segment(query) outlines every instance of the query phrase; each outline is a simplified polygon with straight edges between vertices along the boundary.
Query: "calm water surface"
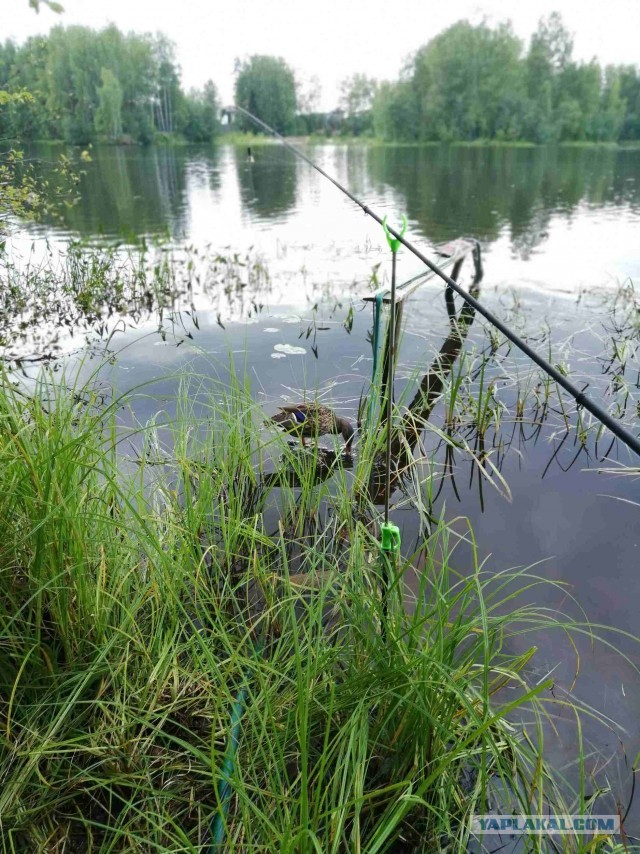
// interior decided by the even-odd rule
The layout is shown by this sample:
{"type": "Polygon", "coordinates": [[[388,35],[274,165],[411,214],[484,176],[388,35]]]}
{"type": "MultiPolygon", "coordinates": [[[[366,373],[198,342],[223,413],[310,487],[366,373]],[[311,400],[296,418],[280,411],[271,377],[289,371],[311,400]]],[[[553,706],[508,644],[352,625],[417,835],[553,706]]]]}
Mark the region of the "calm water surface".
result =
{"type": "MultiPolygon", "coordinates": [[[[181,318],[176,335],[157,336],[154,323],[122,333],[116,342],[123,348],[111,375],[122,389],[157,377],[157,400],[140,401],[138,416],[145,420],[176,390],[168,374],[181,366],[210,372],[212,361],[225,362],[231,349],[239,364],[247,364],[255,396],[272,412],[278,402],[318,391],[352,419],[371,372],[371,311],[358,298],[369,290],[373,272],[382,283],[388,274],[388,252],[380,228],[313,170],[284,149],[272,145],[253,148],[255,163],[247,162],[244,150],[223,146],[215,150],[111,148],[93,151],[82,182],[82,199],[62,220],[22,229],[13,248],[26,256],[33,241],[45,236],[55,248],[76,237],[92,240],[165,239],[170,247],[253,249],[270,272],[269,288],[221,311],[216,298],[195,295],[199,328],[181,318]],[[288,356],[273,349],[278,343],[304,348],[304,353],[288,356]]],[[[603,295],[630,278],[640,284],[640,151],[585,149],[494,149],[322,146],[304,150],[380,214],[388,213],[394,223],[406,212],[410,239],[423,249],[465,234],[481,240],[486,270],[480,298],[560,363],[595,396],[611,401],[612,389],[605,359],[612,333],[603,295]]],[[[603,437],[596,446],[592,434],[584,450],[561,428],[562,414],[558,405],[549,425],[539,432],[516,430],[512,420],[494,435],[495,455],[511,491],[511,501],[487,483],[482,490],[470,458],[461,454],[454,462],[455,478],[446,478],[433,507],[435,515],[470,518],[481,558],[494,569],[534,564],[539,575],[569,585],[536,593],[538,603],[580,614],[576,602],[592,621],[640,635],[640,505],[640,478],[602,474],[601,468],[637,464],[630,453],[603,437]]],[[[640,749],[639,647],[627,638],[611,638],[629,657],[628,662],[605,647],[581,643],[581,674],[572,689],[575,663],[561,634],[510,641],[525,650],[533,642],[542,650],[536,660],[541,680],[552,668],[558,691],[571,691],[623,727],[615,733],[587,722],[584,729],[593,751],[587,760],[589,773],[606,774],[614,792],[608,806],[629,800],[632,762],[640,749]]],[[[409,301],[403,323],[398,392],[406,401],[449,332],[441,288],[430,283],[409,301]]],[[[497,394],[513,404],[516,377],[525,385],[531,372],[526,360],[502,346],[491,369],[497,394]]],[[[640,428],[636,397],[640,369],[632,337],[625,376],[630,388],[626,419],[636,434],[640,428]]],[[[414,517],[396,494],[395,520],[402,526],[404,544],[411,549],[419,534],[414,517]]],[[[551,748],[561,766],[576,756],[572,727],[560,728],[551,748]]],[[[465,347],[471,360],[491,343],[485,326],[476,319],[465,347]]],[[[462,572],[471,568],[470,547],[462,539],[454,561],[462,572]]],[[[400,279],[413,275],[420,267],[405,251],[399,261],[400,279]]],[[[640,835],[640,811],[633,806],[627,828],[640,835]]],[[[42,148],[35,153],[48,169],[56,153],[42,148]]],[[[445,410],[441,402],[431,423],[442,428],[445,410]]],[[[437,438],[424,439],[436,455],[437,438]]]]}

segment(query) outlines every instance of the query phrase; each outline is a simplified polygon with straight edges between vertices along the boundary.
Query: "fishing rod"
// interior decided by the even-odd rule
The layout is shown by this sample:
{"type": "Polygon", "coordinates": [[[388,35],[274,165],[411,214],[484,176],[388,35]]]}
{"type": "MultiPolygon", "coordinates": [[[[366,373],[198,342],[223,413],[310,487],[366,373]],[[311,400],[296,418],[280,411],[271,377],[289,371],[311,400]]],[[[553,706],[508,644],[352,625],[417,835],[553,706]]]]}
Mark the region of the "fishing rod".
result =
{"type": "MultiPolygon", "coordinates": [[[[396,256],[399,246],[403,245],[466,302],[484,317],[561,386],[573,396],[577,404],[590,412],[625,444],[640,456],[640,440],[627,431],[605,410],[589,398],[562,374],[545,360],[492,313],[404,237],[407,218],[403,218],[402,230],[398,232],[346,188],[305,154],[262,120],[241,106],[225,108],[222,113],[241,113],[278,140],[287,148],[327,179],[384,229],[392,254],[392,268],[387,396],[386,407],[386,467],[384,521],[381,525],[381,551],[386,568],[383,610],[385,617],[388,612],[388,595],[394,576],[395,565],[400,545],[400,531],[389,519],[393,385],[393,363],[395,344],[395,302],[396,256]]],[[[209,853],[216,854],[224,843],[226,823],[232,792],[232,777],[240,732],[247,696],[246,681],[239,689],[234,699],[231,717],[230,732],[218,786],[218,808],[211,819],[209,853]]]]}
{"type": "Polygon", "coordinates": [[[589,397],[557,369],[542,357],[487,308],[464,289],[460,285],[393,227],[387,226],[381,217],[317,164],[302,151],[288,141],[279,133],[262,120],[244,108],[236,105],[222,111],[229,113],[236,112],[241,113],[278,140],[286,147],[327,179],[377,223],[387,229],[389,233],[438,276],[467,303],[471,306],[572,396],[578,405],[588,411],[628,447],[640,456],[640,439],[627,430],[601,406],[589,397]]]}

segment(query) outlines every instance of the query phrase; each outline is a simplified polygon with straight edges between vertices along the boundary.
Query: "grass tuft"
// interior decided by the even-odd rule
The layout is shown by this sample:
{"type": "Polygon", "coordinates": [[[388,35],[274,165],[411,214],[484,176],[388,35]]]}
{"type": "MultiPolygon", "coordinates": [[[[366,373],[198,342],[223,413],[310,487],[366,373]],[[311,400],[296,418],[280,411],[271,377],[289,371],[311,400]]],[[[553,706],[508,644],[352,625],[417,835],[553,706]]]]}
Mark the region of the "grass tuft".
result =
{"type": "MultiPolygon", "coordinates": [[[[29,393],[5,373],[0,394],[0,809],[3,840],[7,851],[215,851],[213,830],[220,821],[228,851],[466,851],[472,815],[501,805],[503,812],[588,812],[584,784],[566,779],[546,761],[545,728],[569,704],[550,695],[550,680],[531,676],[535,633],[590,634],[590,626],[531,604],[534,589],[547,582],[525,569],[492,573],[475,559],[463,575],[453,569],[454,533],[441,517],[414,554],[401,558],[386,604],[382,602],[376,509],[365,496],[378,441],[370,436],[353,464],[335,451],[301,448],[264,426],[264,412],[251,401],[245,378],[185,377],[173,407],[143,426],[134,420],[133,398],[145,388],[106,402],[88,385],[45,373],[29,393]],[[235,762],[225,765],[232,707],[242,698],[235,762]],[[221,811],[225,783],[229,784],[228,812],[221,811]]],[[[491,418],[486,400],[474,416],[483,423],[491,418]]]]}

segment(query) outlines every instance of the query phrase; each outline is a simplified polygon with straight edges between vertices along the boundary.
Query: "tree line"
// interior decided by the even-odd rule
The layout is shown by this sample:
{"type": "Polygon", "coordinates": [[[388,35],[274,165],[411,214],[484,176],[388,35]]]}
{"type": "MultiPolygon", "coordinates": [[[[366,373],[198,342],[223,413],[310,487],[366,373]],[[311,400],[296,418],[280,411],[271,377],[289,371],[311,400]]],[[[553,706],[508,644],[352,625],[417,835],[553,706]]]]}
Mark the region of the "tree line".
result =
{"type": "Polygon", "coordinates": [[[578,62],[573,59],[573,40],[557,12],[542,19],[526,50],[507,23],[493,28],[484,23],[474,26],[466,21],[458,22],[426,44],[407,63],[398,81],[381,84],[377,91],[372,106],[372,120],[376,135],[389,140],[424,141],[474,140],[481,139],[551,143],[566,141],[609,141],[640,139],[640,74],[636,66],[600,66],[596,61],[578,62]]]}
{"type": "MultiPolygon", "coordinates": [[[[353,75],[342,82],[339,110],[322,114],[309,109],[310,99],[297,95],[294,74],[282,60],[272,57],[254,57],[236,67],[236,103],[255,113],[281,133],[318,133],[374,136],[389,141],[471,141],[478,140],[527,141],[546,144],[567,141],[611,141],[640,139],[640,70],[635,66],[602,66],[595,60],[580,63],[573,58],[573,39],[557,12],[541,20],[527,47],[514,35],[510,22],[496,26],[459,21],[427,43],[408,59],[397,81],[381,83],[363,73],[353,75]]],[[[246,119],[237,121],[242,130],[256,130],[246,119]]]]}
{"type": "MultiPolygon", "coordinates": [[[[635,66],[602,66],[595,61],[578,63],[573,57],[573,40],[557,12],[540,22],[527,47],[515,36],[509,23],[494,26],[460,21],[432,39],[407,60],[398,81],[380,83],[366,74],[356,74],[342,82],[339,111],[317,112],[320,89],[316,78],[306,92],[283,58],[255,55],[235,66],[235,101],[284,134],[317,133],[372,136],[393,141],[521,140],[542,143],[569,141],[611,141],[640,139],[640,70],[635,66]]],[[[21,47],[10,41],[0,46],[0,136],[21,140],[55,138],[82,145],[95,140],[151,142],[159,134],[180,134],[192,141],[209,141],[220,131],[218,95],[211,80],[201,90],[183,91],[172,43],[163,35],[122,34],[114,25],[98,32],[81,26],[57,27],[48,36],[31,38],[21,47]]],[[[255,132],[255,125],[238,113],[231,118],[233,128],[255,132]]]]}
{"type": "Polygon", "coordinates": [[[32,37],[19,47],[12,40],[0,45],[0,89],[9,95],[0,112],[0,137],[23,140],[44,139],[60,139],[75,144],[87,144],[95,140],[150,142],[160,133],[180,134],[193,141],[209,141],[219,130],[219,103],[215,85],[209,80],[201,90],[183,91],[172,43],[163,35],[122,34],[114,25],[100,31],[80,26],[56,26],[45,36],[32,37]]]}
{"type": "MultiPolygon", "coordinates": [[[[527,47],[514,35],[510,22],[496,26],[459,21],[427,43],[407,60],[398,81],[380,83],[362,72],[342,81],[339,109],[327,114],[296,110],[294,73],[279,59],[257,56],[237,68],[236,102],[260,116],[282,133],[319,133],[373,136],[390,141],[470,141],[479,140],[526,141],[545,144],[567,141],[611,141],[640,139],[640,70],[635,65],[602,67],[596,60],[581,63],[573,58],[573,40],[557,12],[541,20],[527,47]]],[[[250,129],[250,125],[241,119],[241,128],[250,129]]]]}

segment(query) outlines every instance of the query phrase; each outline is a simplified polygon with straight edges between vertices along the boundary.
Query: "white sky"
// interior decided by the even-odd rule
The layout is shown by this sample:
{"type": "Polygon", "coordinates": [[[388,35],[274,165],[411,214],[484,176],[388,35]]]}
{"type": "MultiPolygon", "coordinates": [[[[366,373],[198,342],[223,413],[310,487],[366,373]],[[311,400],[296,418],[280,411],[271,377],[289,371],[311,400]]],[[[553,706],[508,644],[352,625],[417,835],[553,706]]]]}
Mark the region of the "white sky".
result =
{"type": "Polygon", "coordinates": [[[302,83],[314,74],[321,80],[323,109],[336,107],[340,80],[359,71],[380,79],[395,79],[405,57],[455,21],[465,17],[476,23],[485,16],[492,24],[511,18],[517,35],[526,40],[533,33],[540,17],[556,10],[562,14],[567,27],[574,35],[574,56],[585,61],[595,56],[603,63],[640,63],[640,0],[491,0],[386,0],[325,0],[321,3],[298,0],[169,0],[62,0],[66,12],[58,16],[43,8],[38,15],[28,7],[28,0],[0,0],[0,6],[11,7],[9,15],[4,9],[0,37],[22,41],[31,34],[44,33],[55,23],[88,25],[98,29],[112,21],[123,31],[150,32],[163,31],[174,41],[185,87],[202,85],[209,78],[215,82],[225,104],[233,99],[233,59],[259,53],[283,56],[302,83]]]}

